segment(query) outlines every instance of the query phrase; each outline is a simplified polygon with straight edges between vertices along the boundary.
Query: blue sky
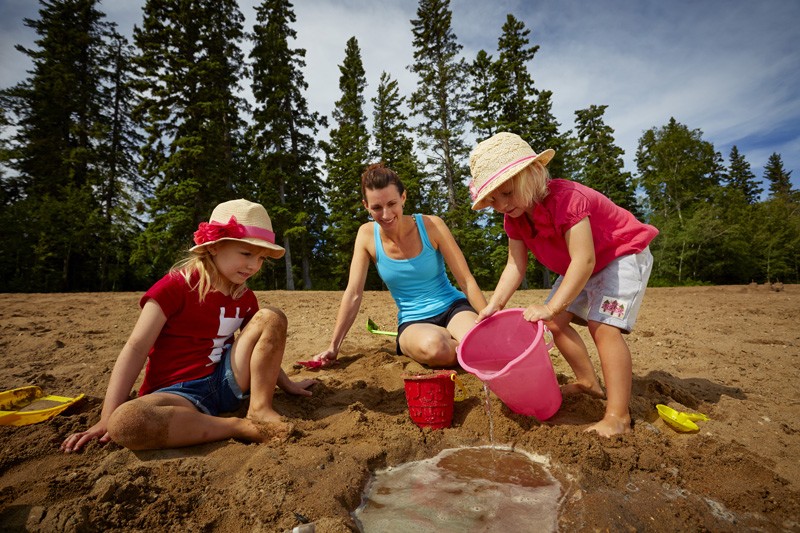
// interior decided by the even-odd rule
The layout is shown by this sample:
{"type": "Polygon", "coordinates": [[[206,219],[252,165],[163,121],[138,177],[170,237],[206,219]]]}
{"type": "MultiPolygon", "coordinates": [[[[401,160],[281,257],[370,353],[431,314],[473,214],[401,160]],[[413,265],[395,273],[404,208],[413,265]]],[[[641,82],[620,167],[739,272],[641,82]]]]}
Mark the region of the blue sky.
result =
{"type": "MultiPolygon", "coordinates": [[[[563,0],[451,0],[454,30],[466,58],[471,61],[480,49],[494,54],[506,15],[511,12],[531,30],[530,41],[541,47],[529,67],[537,88],[553,91],[553,111],[563,130],[574,127],[574,111],[593,105],[608,105],[605,120],[615,131],[616,142],[625,152],[626,169],[635,173],[635,151],[643,131],[665,125],[671,116],[691,129],[699,129],[726,161],[733,145],[737,146],[759,179],[770,153],[779,153],[796,189],[800,188],[800,32],[800,0],[669,0],[563,0]]],[[[406,67],[412,62],[411,19],[416,17],[417,0],[295,0],[297,46],[307,50],[305,76],[310,88],[306,94],[311,109],[329,116],[339,95],[338,78],[346,41],[354,35],[359,41],[367,77],[366,102],[374,95],[382,71],[397,79],[402,93],[409,95],[417,82],[406,67]]],[[[33,33],[22,24],[22,17],[35,17],[39,5],[32,0],[0,0],[0,86],[7,87],[26,77],[27,58],[12,48],[16,44],[32,45],[33,33]]],[[[100,7],[125,35],[140,21],[143,0],[104,0],[100,7]]],[[[239,0],[248,31],[253,24],[255,0],[239,0]]]]}

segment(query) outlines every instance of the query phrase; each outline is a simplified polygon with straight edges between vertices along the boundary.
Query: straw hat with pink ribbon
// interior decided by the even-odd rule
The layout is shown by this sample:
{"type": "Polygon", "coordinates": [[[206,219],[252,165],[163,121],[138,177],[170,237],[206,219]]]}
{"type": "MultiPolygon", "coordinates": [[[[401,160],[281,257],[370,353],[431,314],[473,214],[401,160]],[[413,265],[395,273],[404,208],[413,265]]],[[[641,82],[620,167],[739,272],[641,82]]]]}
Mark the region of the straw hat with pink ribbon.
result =
{"type": "Polygon", "coordinates": [[[547,149],[537,155],[529,144],[518,135],[507,132],[501,132],[479,143],[472,152],[470,156],[470,169],[473,178],[469,187],[472,200],[472,210],[478,210],[489,206],[488,196],[493,191],[526,167],[537,161],[546,166],[555,154],[555,150],[547,149]]]}
{"type": "Polygon", "coordinates": [[[211,244],[225,240],[241,241],[267,249],[272,258],[281,258],[285,252],[284,248],[275,244],[275,236],[269,215],[262,205],[243,199],[238,199],[225,202],[216,206],[211,215],[209,222],[201,222],[194,234],[194,246],[190,250],[194,251],[211,244]]]}

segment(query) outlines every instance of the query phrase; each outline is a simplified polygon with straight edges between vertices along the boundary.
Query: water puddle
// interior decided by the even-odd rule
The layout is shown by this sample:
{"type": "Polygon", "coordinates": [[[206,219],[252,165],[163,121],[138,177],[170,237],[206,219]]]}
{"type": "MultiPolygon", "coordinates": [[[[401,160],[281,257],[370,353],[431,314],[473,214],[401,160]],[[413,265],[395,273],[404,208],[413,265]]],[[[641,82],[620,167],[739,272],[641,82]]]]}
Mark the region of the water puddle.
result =
{"type": "Polygon", "coordinates": [[[545,458],[505,448],[491,447],[447,449],[432,458],[378,471],[365,492],[362,505],[355,511],[354,516],[362,532],[409,531],[414,533],[479,531],[484,532],[534,531],[555,531],[561,488],[557,480],[551,475],[545,458]]]}

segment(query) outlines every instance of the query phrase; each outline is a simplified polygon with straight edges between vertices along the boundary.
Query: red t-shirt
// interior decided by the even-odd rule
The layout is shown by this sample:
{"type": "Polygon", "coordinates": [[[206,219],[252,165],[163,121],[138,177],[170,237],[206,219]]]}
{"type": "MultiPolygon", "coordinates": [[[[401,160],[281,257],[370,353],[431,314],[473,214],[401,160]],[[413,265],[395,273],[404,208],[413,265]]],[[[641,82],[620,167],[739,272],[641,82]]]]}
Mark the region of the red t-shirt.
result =
{"type": "Polygon", "coordinates": [[[549,181],[549,193],[540,204],[535,205],[533,210],[515,218],[505,215],[504,228],[510,239],[522,240],[539,262],[558,274],[564,275],[571,261],[564,236],[565,232],[588,215],[590,220],[596,260],[593,274],[603,269],[614,259],[643,251],[659,232],[655,227],[638,221],[630,212],[618,206],[602,194],[577,182],[559,179],[549,181]]]}
{"type": "Polygon", "coordinates": [[[246,325],[259,308],[257,299],[250,288],[237,300],[213,290],[207,294],[203,302],[199,301],[197,291],[191,289],[180,273],[170,273],[153,285],[140,300],[140,307],[152,298],[161,308],[167,318],[166,322],[149,353],[144,379],[139,392],[140,396],[176,383],[202,378],[212,373],[220,360],[225,346],[232,344],[235,332],[246,325]]]}

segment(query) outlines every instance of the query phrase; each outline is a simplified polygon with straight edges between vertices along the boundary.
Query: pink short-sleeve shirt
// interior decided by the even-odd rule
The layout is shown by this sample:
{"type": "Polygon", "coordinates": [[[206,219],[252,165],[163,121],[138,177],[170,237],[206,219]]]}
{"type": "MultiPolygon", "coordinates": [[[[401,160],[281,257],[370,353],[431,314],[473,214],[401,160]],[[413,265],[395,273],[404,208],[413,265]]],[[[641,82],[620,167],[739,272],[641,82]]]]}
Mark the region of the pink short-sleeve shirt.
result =
{"type": "Polygon", "coordinates": [[[588,215],[590,221],[595,251],[596,262],[593,273],[600,271],[616,258],[642,252],[659,232],[655,227],[638,221],[630,212],[618,206],[602,194],[577,182],[559,179],[549,181],[549,193],[541,203],[534,206],[533,210],[515,218],[504,216],[504,227],[509,238],[523,241],[539,262],[557,274],[564,275],[571,261],[563,234],[588,215]]]}

